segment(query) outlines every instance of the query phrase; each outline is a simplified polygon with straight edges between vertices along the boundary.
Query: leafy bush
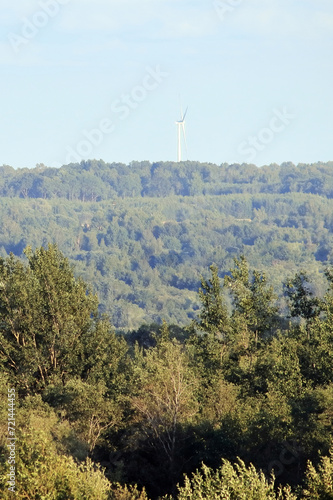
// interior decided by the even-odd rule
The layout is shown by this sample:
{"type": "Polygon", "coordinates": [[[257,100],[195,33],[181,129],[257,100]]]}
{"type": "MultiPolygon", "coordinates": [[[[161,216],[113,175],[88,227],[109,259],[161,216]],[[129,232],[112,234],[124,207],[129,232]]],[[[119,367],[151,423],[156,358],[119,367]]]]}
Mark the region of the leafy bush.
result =
{"type": "Polygon", "coordinates": [[[303,492],[304,499],[319,500],[329,500],[333,499],[333,448],[331,448],[328,458],[323,456],[317,470],[310,461],[308,465],[306,477],[306,487],[303,492]]]}
{"type": "Polygon", "coordinates": [[[233,465],[224,459],[222,466],[215,471],[204,465],[202,467],[201,471],[197,471],[193,476],[191,480],[185,475],[185,485],[179,489],[177,500],[210,500],[214,499],[229,500],[296,500],[289,487],[279,489],[277,494],[274,489],[274,477],[269,482],[262,472],[258,472],[252,464],[248,468],[241,459],[237,464],[233,465]]]}

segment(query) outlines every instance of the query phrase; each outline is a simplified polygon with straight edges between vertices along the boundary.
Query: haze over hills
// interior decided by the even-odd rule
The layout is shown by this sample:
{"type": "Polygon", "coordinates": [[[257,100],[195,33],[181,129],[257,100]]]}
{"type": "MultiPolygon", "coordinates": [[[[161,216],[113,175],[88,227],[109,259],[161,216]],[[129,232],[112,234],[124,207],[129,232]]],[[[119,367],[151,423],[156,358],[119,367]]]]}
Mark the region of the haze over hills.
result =
{"type": "Polygon", "coordinates": [[[201,275],[207,276],[209,266],[215,262],[222,276],[232,268],[234,257],[244,254],[252,266],[263,271],[268,270],[275,290],[282,297],[282,280],[304,267],[312,275],[317,293],[323,293],[323,270],[333,262],[333,162],[295,165],[288,163],[258,168],[254,165],[218,165],[193,162],[133,162],[129,165],[92,160],[65,166],[59,169],[37,165],[35,169],[14,169],[8,166],[0,167],[0,250],[3,257],[12,252],[22,258],[25,246],[37,247],[54,241],[75,266],[76,271],[99,293],[100,310],[110,314],[116,328],[137,328],[143,323],[166,321],[185,326],[198,310],[198,291],[201,275]]]}

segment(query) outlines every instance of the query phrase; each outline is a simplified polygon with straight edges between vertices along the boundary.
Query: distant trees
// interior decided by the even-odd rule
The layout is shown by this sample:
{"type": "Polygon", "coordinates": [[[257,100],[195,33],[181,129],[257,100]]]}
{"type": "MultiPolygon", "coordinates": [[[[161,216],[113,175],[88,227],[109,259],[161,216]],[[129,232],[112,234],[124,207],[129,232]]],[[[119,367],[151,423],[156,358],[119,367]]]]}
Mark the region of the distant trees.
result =
{"type": "Polygon", "coordinates": [[[198,305],[197,291],[200,285],[200,277],[213,262],[219,267],[221,278],[228,272],[235,257],[245,254],[250,265],[262,270],[262,277],[269,272],[274,293],[283,296],[281,282],[293,275],[304,263],[309,276],[314,278],[314,290],[320,295],[325,294],[323,273],[326,266],[333,262],[333,240],[331,163],[297,166],[289,164],[265,166],[259,169],[252,165],[217,165],[193,162],[175,163],[134,162],[129,165],[90,160],[56,169],[39,165],[34,169],[15,170],[6,166],[1,167],[0,192],[0,255],[6,257],[11,252],[21,257],[28,243],[33,248],[52,242],[57,244],[86,281],[90,282],[99,295],[102,310],[113,316],[115,328],[139,328],[142,322],[166,321],[184,325],[195,316],[198,305]],[[321,179],[315,194],[311,194],[312,178],[321,179]],[[155,294],[156,289],[160,290],[161,301],[155,294]]]}
{"type": "Polygon", "coordinates": [[[233,194],[238,193],[282,193],[299,192],[317,194],[332,198],[333,184],[331,180],[332,162],[307,165],[301,164],[296,166],[291,163],[265,166],[260,169],[253,165],[227,164],[217,165],[208,163],[188,162],[177,163],[171,162],[133,162],[129,165],[115,163],[107,164],[101,160],[87,160],[77,164],[71,164],[58,169],[46,167],[40,163],[33,169],[15,170],[5,165],[0,168],[1,179],[0,188],[0,196],[12,196],[26,198],[65,198],[69,200],[80,200],[84,202],[92,202],[120,197],[164,197],[172,195],[183,196],[233,194]]]}

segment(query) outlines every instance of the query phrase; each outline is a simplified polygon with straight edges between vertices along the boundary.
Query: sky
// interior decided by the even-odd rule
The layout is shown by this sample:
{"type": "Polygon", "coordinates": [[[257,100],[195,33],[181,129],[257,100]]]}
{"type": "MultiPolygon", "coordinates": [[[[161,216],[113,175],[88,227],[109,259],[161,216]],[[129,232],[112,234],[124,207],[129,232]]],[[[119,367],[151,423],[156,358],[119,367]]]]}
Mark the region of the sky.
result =
{"type": "Polygon", "coordinates": [[[4,0],[0,2],[0,62],[1,66],[0,95],[0,164],[32,168],[39,162],[51,167],[89,159],[128,163],[132,161],[177,161],[177,122],[188,107],[185,123],[187,149],[182,139],[182,159],[214,163],[252,163],[259,166],[290,161],[294,164],[333,161],[333,0],[4,0]]]}

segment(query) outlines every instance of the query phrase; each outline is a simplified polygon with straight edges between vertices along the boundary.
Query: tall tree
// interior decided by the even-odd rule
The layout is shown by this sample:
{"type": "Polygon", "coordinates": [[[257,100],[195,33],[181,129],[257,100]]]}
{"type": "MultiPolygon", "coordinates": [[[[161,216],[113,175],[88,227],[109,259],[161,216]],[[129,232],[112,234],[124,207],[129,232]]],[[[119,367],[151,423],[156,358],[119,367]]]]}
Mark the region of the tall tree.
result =
{"type": "Polygon", "coordinates": [[[135,411],[134,421],[138,429],[137,439],[145,439],[150,449],[150,454],[156,454],[156,464],[163,479],[169,486],[174,484],[175,478],[179,476],[179,468],[183,467],[182,449],[184,445],[184,438],[186,427],[195,422],[198,410],[196,398],[197,382],[190,368],[186,352],[181,344],[174,339],[169,341],[166,335],[162,335],[155,348],[150,349],[144,353],[137,350],[136,354],[134,370],[136,385],[131,401],[132,407],[135,411]]]}
{"type": "Polygon", "coordinates": [[[88,289],[83,281],[74,277],[73,270],[68,261],[53,244],[46,249],[42,247],[33,252],[29,247],[26,251],[28,266],[24,264],[12,255],[7,259],[0,259],[0,349],[1,361],[5,369],[15,377],[20,387],[32,392],[41,390],[53,376],[64,382],[73,376],[81,374],[85,366],[85,350],[86,339],[93,336],[99,321],[97,312],[98,300],[88,289]]]}
{"type": "Polygon", "coordinates": [[[228,313],[226,305],[223,298],[223,292],[218,273],[218,269],[216,265],[210,265],[211,277],[208,281],[201,277],[201,287],[199,290],[199,296],[202,306],[202,308],[198,316],[198,320],[194,320],[194,325],[202,331],[211,334],[216,337],[221,339],[225,336],[228,330],[228,313]]]}
{"type": "Polygon", "coordinates": [[[241,319],[246,326],[254,335],[255,344],[257,347],[259,339],[263,339],[267,333],[271,332],[276,323],[278,308],[273,304],[276,297],[273,292],[273,288],[268,286],[266,275],[254,270],[251,277],[248,262],[242,254],[239,259],[234,258],[235,268],[231,271],[231,275],[225,277],[225,285],[230,288],[234,304],[234,311],[233,315],[237,320],[241,319]]]}
{"type": "Polygon", "coordinates": [[[290,312],[292,317],[300,317],[308,320],[317,316],[320,312],[319,305],[319,301],[316,296],[315,298],[311,289],[311,284],[308,276],[305,271],[301,271],[296,273],[295,277],[286,281],[284,285],[285,289],[285,295],[288,297],[289,301],[290,312]]]}

